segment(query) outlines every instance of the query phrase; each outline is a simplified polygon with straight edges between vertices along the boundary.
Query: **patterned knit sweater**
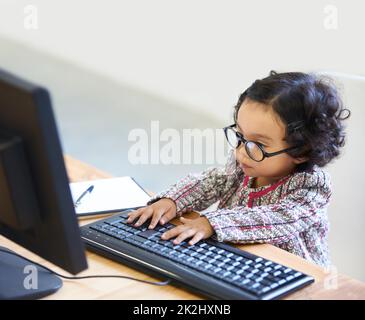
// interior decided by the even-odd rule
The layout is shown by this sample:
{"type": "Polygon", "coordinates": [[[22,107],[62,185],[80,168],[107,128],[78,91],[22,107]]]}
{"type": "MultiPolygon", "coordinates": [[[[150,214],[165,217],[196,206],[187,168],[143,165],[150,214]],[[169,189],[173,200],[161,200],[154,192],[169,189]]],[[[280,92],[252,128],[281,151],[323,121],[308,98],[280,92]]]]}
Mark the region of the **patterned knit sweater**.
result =
{"type": "Polygon", "coordinates": [[[329,226],[327,215],[327,208],[331,195],[331,186],[329,174],[317,166],[311,171],[293,173],[268,186],[253,187],[254,177],[246,176],[237,163],[232,150],[224,167],[211,167],[198,174],[190,174],[166,190],[159,193],[148,202],[149,205],[162,198],[170,198],[176,203],[178,216],[186,212],[203,210],[219,200],[219,205],[216,211],[201,214],[207,217],[215,232],[213,238],[221,242],[250,243],[269,243],[304,258],[321,266],[328,267],[330,263],[329,258],[327,241],[329,226]]]}

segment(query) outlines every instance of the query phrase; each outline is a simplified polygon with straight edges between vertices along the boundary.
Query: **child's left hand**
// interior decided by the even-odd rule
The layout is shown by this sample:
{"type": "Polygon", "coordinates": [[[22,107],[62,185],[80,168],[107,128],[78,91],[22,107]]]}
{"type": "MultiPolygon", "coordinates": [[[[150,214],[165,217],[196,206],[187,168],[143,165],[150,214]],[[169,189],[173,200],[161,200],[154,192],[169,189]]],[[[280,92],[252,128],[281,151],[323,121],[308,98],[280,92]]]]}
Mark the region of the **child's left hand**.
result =
{"type": "Polygon", "coordinates": [[[183,217],[179,217],[182,224],[164,233],[161,237],[164,241],[173,237],[176,237],[173,242],[174,244],[178,244],[187,238],[193,237],[189,242],[190,246],[196,243],[202,239],[208,238],[214,234],[214,230],[210,224],[208,219],[204,217],[200,217],[195,219],[188,219],[183,217]]]}

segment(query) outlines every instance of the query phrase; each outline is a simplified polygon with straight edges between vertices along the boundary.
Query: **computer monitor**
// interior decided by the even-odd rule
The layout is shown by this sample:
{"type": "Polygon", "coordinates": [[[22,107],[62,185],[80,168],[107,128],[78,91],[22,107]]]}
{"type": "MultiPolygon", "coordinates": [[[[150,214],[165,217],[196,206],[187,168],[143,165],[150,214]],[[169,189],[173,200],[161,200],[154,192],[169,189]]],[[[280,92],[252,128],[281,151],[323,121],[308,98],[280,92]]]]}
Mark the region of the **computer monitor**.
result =
{"type": "MultiPolygon", "coordinates": [[[[55,120],[48,91],[42,87],[24,80],[0,69],[0,234],[52,263],[73,274],[78,273],[87,268],[84,248],[82,243],[65,167],[62,151],[55,120]]],[[[49,272],[39,268],[35,269],[37,284],[26,285],[25,278],[31,275],[26,268],[30,263],[12,254],[6,248],[0,247],[0,298],[6,299],[10,298],[39,298],[54,292],[62,286],[62,281],[49,272]]]]}

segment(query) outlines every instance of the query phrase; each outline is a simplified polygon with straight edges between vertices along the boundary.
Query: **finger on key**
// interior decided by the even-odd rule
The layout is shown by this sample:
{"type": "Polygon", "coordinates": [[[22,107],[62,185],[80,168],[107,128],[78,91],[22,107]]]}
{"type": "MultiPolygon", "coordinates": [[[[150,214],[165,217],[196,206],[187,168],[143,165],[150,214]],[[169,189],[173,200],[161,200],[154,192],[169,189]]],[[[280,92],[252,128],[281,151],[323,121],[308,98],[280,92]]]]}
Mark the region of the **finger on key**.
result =
{"type": "Polygon", "coordinates": [[[169,230],[161,235],[161,238],[165,240],[169,239],[173,237],[175,237],[186,229],[187,228],[183,225],[180,225],[174,228],[169,230]]]}
{"type": "Polygon", "coordinates": [[[139,209],[131,211],[133,212],[128,213],[128,216],[127,223],[129,223],[133,222],[136,218],[137,217],[140,215],[141,215],[145,208],[141,208],[139,209]]]}
{"type": "Polygon", "coordinates": [[[188,238],[192,237],[195,233],[196,231],[193,229],[189,229],[183,232],[175,239],[173,241],[174,244],[178,244],[188,238]]]}
{"type": "Polygon", "coordinates": [[[176,215],[176,214],[172,208],[170,209],[162,215],[161,219],[160,220],[160,224],[163,225],[167,222],[173,219],[176,215]]]}
{"type": "Polygon", "coordinates": [[[135,226],[139,226],[141,225],[148,219],[152,216],[153,212],[154,211],[152,207],[147,207],[144,211],[142,215],[141,214],[138,220],[135,224],[135,226]]]}
{"type": "Polygon", "coordinates": [[[194,245],[195,244],[204,238],[204,233],[200,231],[198,232],[197,232],[194,236],[189,242],[190,245],[194,245]]]}
{"type": "Polygon", "coordinates": [[[165,209],[162,208],[160,209],[153,214],[151,222],[148,228],[151,229],[153,229],[157,224],[163,214],[165,210],[165,209]]]}

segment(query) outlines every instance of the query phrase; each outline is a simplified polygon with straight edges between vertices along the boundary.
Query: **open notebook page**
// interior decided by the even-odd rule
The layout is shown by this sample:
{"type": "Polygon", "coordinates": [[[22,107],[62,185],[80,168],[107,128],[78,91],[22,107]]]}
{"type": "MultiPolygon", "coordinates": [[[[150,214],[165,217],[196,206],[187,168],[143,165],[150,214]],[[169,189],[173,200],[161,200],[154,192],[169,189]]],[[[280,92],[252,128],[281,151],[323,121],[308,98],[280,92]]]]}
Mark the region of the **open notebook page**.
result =
{"type": "Polygon", "coordinates": [[[125,177],[103,179],[81,182],[70,183],[71,194],[74,202],[78,199],[81,194],[91,186],[95,186],[94,187],[91,193],[87,193],[81,200],[79,205],[75,209],[77,214],[80,215],[94,213],[100,213],[117,211],[125,209],[140,207],[145,206],[150,197],[134,180],[133,178],[127,176],[125,177]]]}

